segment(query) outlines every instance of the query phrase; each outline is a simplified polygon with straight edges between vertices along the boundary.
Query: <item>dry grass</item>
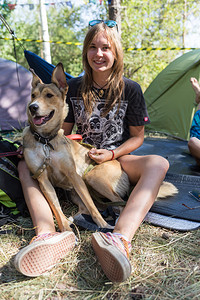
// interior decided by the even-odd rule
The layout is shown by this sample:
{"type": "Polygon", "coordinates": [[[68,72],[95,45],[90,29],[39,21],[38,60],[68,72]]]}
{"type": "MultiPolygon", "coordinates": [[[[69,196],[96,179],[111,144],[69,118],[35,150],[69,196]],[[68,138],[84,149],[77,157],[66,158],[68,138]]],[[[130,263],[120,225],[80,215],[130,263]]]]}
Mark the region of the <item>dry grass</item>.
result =
{"type": "MultiPolygon", "coordinates": [[[[138,230],[132,242],[131,262],[133,271],[131,276],[126,282],[119,284],[113,284],[107,280],[100,267],[97,261],[91,246],[91,232],[83,230],[79,232],[80,236],[79,244],[71,254],[60,262],[56,267],[42,276],[35,278],[27,278],[16,271],[13,265],[13,258],[20,248],[26,246],[34,235],[31,219],[19,217],[17,224],[4,225],[0,230],[8,230],[9,233],[0,236],[0,299],[5,300],[47,299],[56,300],[64,299],[66,300],[81,299],[88,300],[92,299],[127,300],[152,299],[167,300],[171,299],[184,300],[195,300],[200,299],[200,230],[183,233],[169,230],[143,223],[138,230]]],[[[68,216],[75,213],[77,207],[66,205],[64,209],[66,215],[68,216]]]]}
{"type": "MultiPolygon", "coordinates": [[[[95,256],[90,243],[91,237],[91,232],[87,231],[80,231],[80,240],[79,244],[71,254],[58,265],[41,277],[33,278],[27,278],[16,271],[13,265],[13,256],[18,252],[19,248],[26,246],[34,234],[30,218],[24,218],[20,217],[17,224],[6,225],[1,229],[10,230],[9,234],[1,235],[0,244],[0,298],[3,299],[67,299],[158,299],[199,299],[200,295],[200,230],[185,233],[175,232],[157,227],[144,223],[141,225],[132,243],[133,248],[131,256],[131,262],[133,269],[132,275],[126,282],[119,284],[113,284],[107,280],[98,263],[95,256]]],[[[65,213],[73,213],[74,208],[65,213]]]]}

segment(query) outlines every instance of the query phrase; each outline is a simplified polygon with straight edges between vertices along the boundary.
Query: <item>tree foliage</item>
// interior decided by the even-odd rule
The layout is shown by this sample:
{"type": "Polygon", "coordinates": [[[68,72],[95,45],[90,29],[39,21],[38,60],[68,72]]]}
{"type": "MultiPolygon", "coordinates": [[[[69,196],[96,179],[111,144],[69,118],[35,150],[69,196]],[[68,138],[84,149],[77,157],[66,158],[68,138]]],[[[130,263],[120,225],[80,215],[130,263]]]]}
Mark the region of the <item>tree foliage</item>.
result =
{"type": "MultiPolygon", "coordinates": [[[[199,12],[196,7],[200,8],[199,1],[183,0],[142,0],[121,0],[122,12],[121,11],[122,24],[122,37],[123,45],[125,49],[136,47],[185,47],[184,38],[187,33],[186,23],[186,19],[193,14],[199,12]]],[[[161,70],[165,67],[174,59],[179,55],[183,54],[183,52],[173,51],[125,51],[125,75],[137,81],[142,85],[143,89],[146,89],[151,82],[161,70]]]]}
{"type": "MultiPolygon", "coordinates": [[[[200,6],[199,1],[187,0],[121,0],[121,30],[122,42],[124,49],[124,71],[126,76],[140,83],[144,91],[158,73],[179,55],[183,54],[183,51],[129,51],[130,48],[147,47],[185,47],[185,37],[187,33],[187,21],[199,17],[200,11],[200,6]]],[[[74,76],[78,76],[82,71],[82,63],[81,54],[82,46],[74,44],[78,42],[82,44],[89,19],[94,19],[98,18],[107,19],[108,13],[108,1],[104,0],[103,5],[85,4],[71,7],[65,6],[48,6],[47,12],[50,40],[59,42],[51,44],[52,63],[55,65],[60,61],[64,63],[65,71],[74,76]],[[72,42],[71,46],[60,42],[67,42],[72,42]]],[[[2,10],[6,20],[11,25],[17,37],[21,39],[29,39],[33,40],[42,39],[39,12],[38,7],[31,10],[23,8],[17,15],[16,10],[10,11],[5,6],[2,10]]],[[[42,43],[33,42],[15,42],[16,54],[14,52],[13,41],[0,39],[1,57],[16,61],[17,54],[17,62],[28,68],[27,64],[22,51],[26,49],[31,51],[42,57],[42,43]]],[[[0,38],[10,38],[10,34],[1,23],[0,30],[0,38]]]]}

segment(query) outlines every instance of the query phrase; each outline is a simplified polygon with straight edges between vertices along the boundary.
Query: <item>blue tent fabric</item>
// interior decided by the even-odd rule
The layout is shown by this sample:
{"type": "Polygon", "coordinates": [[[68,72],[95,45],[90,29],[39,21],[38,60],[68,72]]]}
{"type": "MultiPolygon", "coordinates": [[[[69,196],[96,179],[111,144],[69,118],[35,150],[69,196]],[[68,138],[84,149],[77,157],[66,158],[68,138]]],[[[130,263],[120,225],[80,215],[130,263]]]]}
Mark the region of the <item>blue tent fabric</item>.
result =
{"type": "MultiPolygon", "coordinates": [[[[30,67],[31,68],[32,68],[37,75],[43,82],[47,84],[51,82],[51,77],[53,70],[55,67],[54,65],[49,63],[34,53],[30,51],[25,50],[24,53],[26,59],[30,67]]],[[[75,77],[65,72],[66,76],[67,81],[68,80],[75,77]]]]}

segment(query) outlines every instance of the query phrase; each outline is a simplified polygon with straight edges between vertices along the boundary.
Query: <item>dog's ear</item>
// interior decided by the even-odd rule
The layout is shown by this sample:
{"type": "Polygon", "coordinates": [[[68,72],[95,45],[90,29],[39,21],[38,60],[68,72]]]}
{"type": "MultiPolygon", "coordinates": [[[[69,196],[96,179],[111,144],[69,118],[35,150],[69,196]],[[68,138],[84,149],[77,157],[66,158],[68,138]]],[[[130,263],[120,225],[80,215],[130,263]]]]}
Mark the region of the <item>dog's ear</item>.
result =
{"type": "Polygon", "coordinates": [[[29,68],[31,69],[29,69],[33,76],[32,83],[32,87],[35,88],[36,87],[38,83],[43,83],[41,79],[37,76],[33,69],[29,68]]]}
{"type": "Polygon", "coordinates": [[[65,73],[64,74],[64,69],[62,63],[58,63],[54,70],[53,71],[52,75],[52,79],[51,79],[53,83],[55,83],[62,92],[63,90],[65,94],[66,94],[68,90],[68,86],[65,73]]]}

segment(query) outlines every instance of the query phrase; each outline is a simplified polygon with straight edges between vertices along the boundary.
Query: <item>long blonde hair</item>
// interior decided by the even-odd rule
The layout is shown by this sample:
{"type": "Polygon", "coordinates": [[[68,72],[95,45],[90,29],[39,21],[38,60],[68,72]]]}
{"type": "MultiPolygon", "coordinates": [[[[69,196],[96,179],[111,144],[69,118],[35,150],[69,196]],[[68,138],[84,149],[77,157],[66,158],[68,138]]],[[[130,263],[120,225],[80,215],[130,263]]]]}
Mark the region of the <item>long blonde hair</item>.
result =
{"type": "Polygon", "coordinates": [[[87,55],[88,49],[92,41],[97,34],[101,32],[105,33],[107,38],[111,45],[111,49],[114,55],[114,62],[112,67],[112,71],[108,79],[108,90],[107,97],[104,108],[103,113],[104,117],[112,108],[118,102],[118,109],[119,109],[124,88],[123,73],[123,51],[119,35],[116,28],[111,28],[102,22],[90,28],[87,33],[85,38],[83,47],[82,56],[83,68],[85,72],[83,78],[81,86],[81,92],[83,99],[86,111],[90,114],[92,113],[93,105],[95,101],[95,96],[92,90],[93,83],[92,70],[88,62],[87,55]]]}

